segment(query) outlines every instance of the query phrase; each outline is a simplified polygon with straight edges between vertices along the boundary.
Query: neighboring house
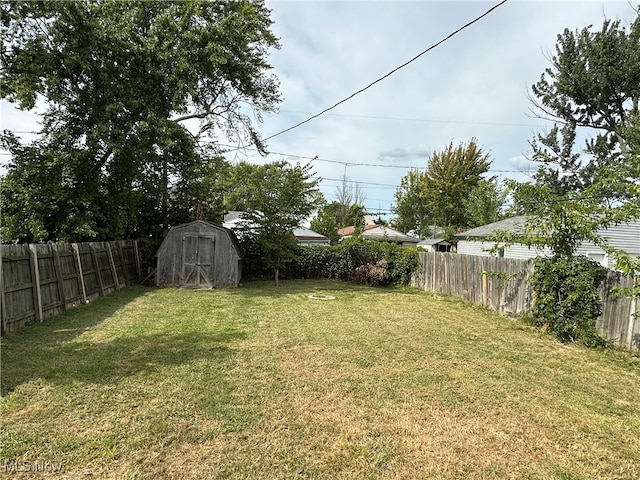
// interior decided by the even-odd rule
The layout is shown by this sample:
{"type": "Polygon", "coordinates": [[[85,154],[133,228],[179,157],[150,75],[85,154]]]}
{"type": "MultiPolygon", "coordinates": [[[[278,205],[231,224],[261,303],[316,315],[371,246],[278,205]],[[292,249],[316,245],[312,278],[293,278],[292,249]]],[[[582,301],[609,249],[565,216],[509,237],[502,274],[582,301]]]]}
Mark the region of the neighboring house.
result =
{"type": "MultiPolygon", "coordinates": [[[[551,256],[551,251],[548,247],[541,248],[531,247],[521,244],[515,244],[498,248],[495,252],[490,252],[497,245],[489,239],[495,232],[502,231],[522,235],[526,234],[526,216],[516,216],[469,230],[454,236],[458,239],[457,252],[461,254],[488,256],[492,255],[507,258],[529,259],[541,256],[551,256]]],[[[634,257],[640,256],[640,220],[609,227],[598,232],[601,237],[606,238],[609,245],[614,248],[621,250],[634,257]]],[[[613,268],[615,259],[608,255],[599,247],[590,242],[585,242],[577,248],[575,255],[583,255],[593,259],[605,267],[613,268]]]]}
{"type": "Polygon", "coordinates": [[[238,211],[229,211],[224,215],[223,224],[226,228],[231,228],[239,225],[242,219],[242,213],[244,212],[238,211]]]}
{"type": "Polygon", "coordinates": [[[232,230],[207,222],[198,220],[193,222],[172,227],[168,232],[156,254],[157,260],[156,286],[167,286],[171,285],[189,288],[209,288],[236,287],[241,277],[241,251],[236,236],[232,230]]]}
{"type": "MultiPolygon", "coordinates": [[[[337,230],[338,231],[338,235],[342,237],[348,237],[354,234],[355,232],[355,226],[348,226],[337,230]]],[[[370,230],[378,227],[378,225],[374,224],[365,224],[364,227],[364,231],[370,230]]]]}
{"type": "MultiPolygon", "coordinates": [[[[294,234],[298,241],[302,245],[330,245],[330,239],[305,227],[300,226],[294,230],[294,234]]],[[[242,219],[242,211],[229,211],[224,217],[224,221],[223,226],[235,231],[239,231],[244,225],[246,221],[242,219]]],[[[248,227],[251,228],[249,223],[248,227]]]]}
{"type": "Polygon", "coordinates": [[[445,240],[441,238],[430,238],[418,242],[417,247],[425,250],[429,252],[451,252],[453,245],[445,240]]]}
{"type": "Polygon", "coordinates": [[[305,246],[318,245],[329,246],[331,242],[329,238],[314,231],[308,228],[304,227],[297,227],[293,232],[295,236],[298,240],[299,244],[305,246]]]}
{"type": "MultiPolygon", "coordinates": [[[[404,246],[416,246],[420,240],[418,239],[395,230],[383,225],[377,225],[365,225],[362,234],[362,238],[372,240],[395,243],[404,246]]],[[[355,228],[352,226],[338,230],[338,234],[344,238],[348,237],[355,233],[355,228]]]]}

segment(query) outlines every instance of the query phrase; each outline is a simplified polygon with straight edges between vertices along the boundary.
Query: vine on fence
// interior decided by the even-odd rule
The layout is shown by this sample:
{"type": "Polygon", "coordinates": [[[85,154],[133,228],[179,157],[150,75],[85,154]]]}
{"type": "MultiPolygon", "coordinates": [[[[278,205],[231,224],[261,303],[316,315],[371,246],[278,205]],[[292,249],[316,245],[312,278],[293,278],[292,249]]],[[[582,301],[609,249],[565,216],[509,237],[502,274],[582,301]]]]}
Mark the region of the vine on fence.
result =
{"type": "Polygon", "coordinates": [[[606,276],[606,269],[592,260],[581,256],[571,257],[560,257],[538,258],[534,260],[535,268],[530,280],[535,293],[535,301],[532,312],[532,317],[535,324],[553,333],[562,341],[577,341],[589,346],[603,346],[605,342],[596,331],[596,319],[603,312],[598,290],[600,285],[606,276]]]}

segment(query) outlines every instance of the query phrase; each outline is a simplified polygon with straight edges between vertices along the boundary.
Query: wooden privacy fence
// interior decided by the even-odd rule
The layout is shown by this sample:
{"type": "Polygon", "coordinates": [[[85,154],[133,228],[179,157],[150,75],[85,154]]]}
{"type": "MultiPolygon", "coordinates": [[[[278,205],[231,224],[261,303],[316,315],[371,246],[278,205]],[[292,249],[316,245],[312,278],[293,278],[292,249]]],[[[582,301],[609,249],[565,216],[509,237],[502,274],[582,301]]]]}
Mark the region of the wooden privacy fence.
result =
{"type": "MultiPolygon", "coordinates": [[[[528,280],[534,269],[532,260],[523,260],[445,253],[434,253],[420,252],[420,265],[413,276],[412,285],[437,293],[451,295],[472,303],[485,306],[503,315],[515,316],[531,311],[534,295],[528,280]]],[[[634,279],[611,270],[601,288],[600,295],[603,305],[603,314],[596,320],[596,328],[604,338],[619,346],[640,350],[640,318],[634,314],[640,310],[635,299],[617,295],[613,292],[614,288],[630,288],[634,279]]]]}
{"type": "Polygon", "coordinates": [[[0,315],[3,335],[15,331],[26,324],[35,321],[40,322],[69,308],[83,304],[129,285],[140,278],[140,265],[137,244],[134,240],[108,242],[6,245],[0,245],[0,315]]]}

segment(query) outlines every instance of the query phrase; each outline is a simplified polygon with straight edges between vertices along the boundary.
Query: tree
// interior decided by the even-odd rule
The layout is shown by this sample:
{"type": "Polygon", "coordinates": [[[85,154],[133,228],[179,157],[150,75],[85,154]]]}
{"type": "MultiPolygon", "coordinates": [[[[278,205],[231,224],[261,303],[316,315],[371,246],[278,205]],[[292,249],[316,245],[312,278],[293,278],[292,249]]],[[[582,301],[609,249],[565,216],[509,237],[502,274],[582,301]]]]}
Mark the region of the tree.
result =
{"type": "Polygon", "coordinates": [[[345,172],[340,178],[340,182],[336,187],[335,192],[336,202],[345,206],[347,210],[352,205],[364,205],[367,196],[364,194],[357,182],[352,182],[346,174],[345,172]]]}
{"type": "Polygon", "coordinates": [[[491,163],[488,153],[484,153],[474,138],[468,144],[461,144],[456,147],[451,143],[441,152],[434,152],[428,160],[425,172],[410,172],[403,179],[401,185],[397,191],[395,212],[397,216],[394,224],[405,231],[413,230],[425,235],[430,226],[438,226],[454,233],[456,229],[470,226],[472,221],[469,216],[468,205],[472,199],[471,194],[483,179],[482,175],[488,171],[491,163]]]}
{"type": "Polygon", "coordinates": [[[302,165],[291,166],[284,161],[261,165],[242,163],[234,167],[235,188],[229,195],[227,202],[232,209],[242,211],[246,233],[255,235],[255,239],[260,248],[262,258],[266,265],[273,270],[276,285],[279,285],[279,270],[287,263],[294,259],[297,242],[293,232],[320,205],[323,200],[318,187],[320,180],[314,177],[310,165],[302,165]]]}
{"type": "Polygon", "coordinates": [[[606,275],[603,268],[593,262],[573,256],[579,245],[586,241],[594,242],[616,258],[616,266],[636,278],[635,286],[625,293],[640,296],[640,261],[632,259],[624,252],[612,248],[599,233],[602,229],[640,217],[640,119],[639,110],[640,88],[640,15],[627,29],[618,22],[604,21],[601,31],[591,32],[590,27],[574,32],[566,30],[558,37],[555,54],[551,59],[551,65],[532,88],[534,107],[544,116],[557,121],[549,133],[537,135],[531,142],[532,160],[541,163],[531,183],[513,184],[513,195],[520,210],[528,215],[527,232],[524,236],[501,235],[504,240],[549,247],[553,257],[536,260],[536,275],[533,282],[538,300],[532,314],[538,324],[545,325],[563,339],[582,339],[585,343],[594,344],[595,319],[599,314],[598,285],[606,275]],[[578,129],[585,127],[596,132],[595,137],[587,141],[583,151],[576,150],[575,145],[578,129]]]}
{"type": "Polygon", "coordinates": [[[225,197],[233,188],[233,166],[223,156],[214,156],[210,158],[203,158],[202,164],[193,174],[192,178],[182,179],[176,184],[172,196],[172,208],[169,214],[169,221],[174,224],[183,222],[186,220],[204,220],[219,224],[223,223],[226,208],[225,203],[225,197]]]}
{"type": "Polygon", "coordinates": [[[424,181],[425,174],[417,170],[412,170],[401,179],[401,183],[395,194],[396,203],[393,209],[395,216],[392,223],[393,227],[403,232],[415,232],[420,238],[431,237],[431,225],[433,225],[426,203],[422,199],[423,195],[424,181]]]}
{"type": "Polygon", "coordinates": [[[620,21],[604,21],[601,31],[591,32],[590,27],[574,32],[567,29],[557,37],[556,54],[550,59],[551,67],[547,68],[537,83],[532,87],[534,111],[565,125],[594,128],[601,132],[593,143],[591,150],[602,141],[612,149],[618,147],[623,154],[629,153],[626,137],[629,131],[635,129],[638,121],[640,92],[640,18],[638,15],[628,30],[620,26],[620,21]]]}
{"type": "Polygon", "coordinates": [[[263,112],[272,112],[279,101],[278,80],[268,74],[267,51],[279,45],[270,28],[269,12],[261,0],[156,2],[108,0],[101,1],[35,2],[24,1],[1,2],[2,70],[0,74],[0,95],[23,109],[34,109],[39,98],[45,105],[40,139],[22,150],[9,135],[4,135],[14,157],[9,167],[10,182],[7,196],[24,195],[30,199],[38,198],[55,210],[59,197],[51,196],[54,190],[67,200],[73,197],[68,185],[96,185],[87,189],[69,226],[65,215],[49,215],[43,231],[30,231],[27,223],[17,237],[47,240],[98,238],[116,238],[144,231],[158,233],[161,225],[166,230],[172,210],[172,191],[197,181],[201,168],[217,150],[203,147],[203,139],[223,135],[242,138],[264,149],[258,134],[253,130],[246,106],[260,119],[263,112]],[[55,166],[49,178],[42,170],[28,167],[42,162],[55,166]],[[20,184],[18,172],[29,170],[34,182],[20,184]],[[71,237],[59,237],[63,231],[71,237]]]}
{"type": "Polygon", "coordinates": [[[315,218],[310,222],[311,229],[328,237],[333,243],[337,243],[341,237],[338,234],[338,230],[349,226],[354,226],[355,232],[360,233],[364,232],[366,210],[365,207],[359,204],[346,205],[337,201],[321,206],[315,218]]]}
{"type": "Polygon", "coordinates": [[[505,218],[505,216],[502,210],[507,198],[508,190],[502,186],[495,176],[490,178],[482,178],[474,188],[469,192],[469,196],[465,200],[465,205],[468,227],[473,228],[495,222],[505,218]]]}
{"type": "Polygon", "coordinates": [[[333,202],[320,208],[317,214],[310,222],[310,228],[314,231],[321,234],[330,239],[331,244],[337,244],[340,238],[338,231],[343,226],[339,226],[336,213],[335,214],[336,208],[342,208],[342,204],[335,202],[333,202]]]}
{"type": "Polygon", "coordinates": [[[68,239],[85,237],[98,230],[103,215],[107,215],[108,199],[101,195],[98,177],[92,168],[91,163],[78,152],[72,152],[67,155],[52,146],[48,147],[39,143],[23,147],[14,136],[8,136],[3,139],[2,148],[12,150],[14,157],[14,162],[9,171],[1,180],[0,197],[2,216],[1,238],[2,242],[15,241],[22,242],[45,241],[53,238],[68,239]],[[82,182],[76,181],[76,177],[68,173],[81,171],[86,180],[82,182]],[[96,200],[103,199],[104,203],[96,200]],[[24,157],[30,161],[23,161],[24,157]]]}
{"type": "Polygon", "coordinates": [[[555,54],[551,59],[551,65],[532,88],[534,108],[543,115],[558,121],[548,133],[538,135],[531,141],[532,159],[540,164],[532,183],[513,184],[514,196],[521,211],[529,215],[530,230],[537,232],[527,240],[549,246],[557,256],[569,257],[583,241],[591,241],[609,250],[605,239],[598,235],[599,229],[640,217],[640,110],[640,15],[626,30],[619,22],[605,21],[601,30],[594,32],[587,28],[574,32],[566,30],[558,37],[555,54]],[[588,127],[596,132],[595,138],[587,141],[581,152],[575,148],[577,129],[582,127],[588,127]]]}

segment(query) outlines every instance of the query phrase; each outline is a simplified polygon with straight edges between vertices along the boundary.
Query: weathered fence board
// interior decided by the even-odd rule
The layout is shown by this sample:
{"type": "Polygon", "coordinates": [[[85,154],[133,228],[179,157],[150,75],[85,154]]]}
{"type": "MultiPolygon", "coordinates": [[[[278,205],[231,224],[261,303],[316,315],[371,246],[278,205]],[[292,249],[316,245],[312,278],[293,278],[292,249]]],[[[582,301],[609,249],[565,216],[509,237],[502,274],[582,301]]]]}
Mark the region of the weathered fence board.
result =
{"type": "MultiPolygon", "coordinates": [[[[420,265],[414,274],[411,284],[433,292],[455,296],[474,304],[485,306],[503,315],[515,316],[531,311],[534,295],[528,280],[533,272],[533,261],[524,260],[444,253],[434,253],[420,252],[420,265]]],[[[600,294],[603,305],[603,314],[597,319],[596,327],[602,336],[616,345],[640,350],[640,318],[634,314],[639,311],[640,307],[635,300],[615,293],[616,289],[631,288],[634,279],[611,270],[601,288],[600,294]]]]}
{"type": "Polygon", "coordinates": [[[122,241],[118,242],[108,242],[61,244],[0,245],[0,316],[3,335],[15,331],[25,324],[35,321],[42,321],[67,309],[82,304],[131,284],[134,279],[139,279],[139,272],[137,245],[135,241],[122,241]]]}
{"type": "Polygon", "coordinates": [[[12,331],[9,327],[12,323],[18,322],[25,323],[36,320],[36,315],[34,305],[32,275],[29,249],[29,245],[7,245],[2,247],[2,259],[3,293],[4,298],[3,307],[3,317],[5,321],[6,331],[12,331]]]}

